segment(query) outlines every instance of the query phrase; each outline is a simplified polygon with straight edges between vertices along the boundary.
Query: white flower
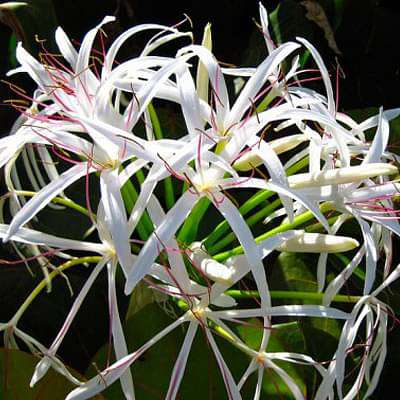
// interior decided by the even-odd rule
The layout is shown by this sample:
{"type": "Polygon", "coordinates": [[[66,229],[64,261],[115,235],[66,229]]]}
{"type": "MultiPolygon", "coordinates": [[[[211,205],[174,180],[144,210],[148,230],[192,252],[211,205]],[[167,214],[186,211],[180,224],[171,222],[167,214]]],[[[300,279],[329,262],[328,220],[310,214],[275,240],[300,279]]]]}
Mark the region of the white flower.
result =
{"type": "MultiPolygon", "coordinates": [[[[121,358],[127,354],[127,348],[124,336],[117,306],[115,280],[116,268],[118,259],[117,254],[118,245],[113,238],[113,233],[107,229],[107,225],[104,201],[99,208],[96,225],[102,243],[93,243],[61,238],[29,229],[21,228],[14,234],[9,239],[17,242],[41,246],[47,246],[61,250],[76,250],[96,253],[102,255],[101,259],[95,267],[76,298],[57,336],[48,350],[43,351],[45,357],[38,363],[31,381],[31,387],[44,376],[50,367],[53,367],[65,375],[70,379],[71,375],[66,368],[60,368],[60,361],[56,359],[56,354],[84,300],[98,275],[106,265],[108,272],[109,298],[108,298],[111,321],[111,329],[116,357],[121,358]]],[[[133,387],[132,378],[129,371],[121,379],[122,388],[127,399],[133,399],[133,387]]],[[[0,239],[8,236],[9,229],[8,225],[0,224],[0,239]]],[[[131,255],[129,261],[129,266],[131,266],[133,260],[131,255]]],[[[76,379],[72,381],[76,383],[76,379]]]]}
{"type": "MultiPolygon", "coordinates": [[[[165,284],[165,288],[173,295],[187,301],[189,309],[184,314],[138,349],[129,355],[117,361],[99,374],[69,394],[66,400],[84,400],[100,392],[116,380],[149,348],[174,329],[185,323],[189,324],[184,341],[173,370],[166,399],[175,399],[184,373],[191,346],[199,326],[204,329],[208,340],[214,353],[230,397],[234,399],[241,399],[239,389],[217,346],[209,326],[210,322],[220,328],[223,332],[222,336],[234,344],[240,349],[252,357],[258,357],[259,353],[245,345],[229,327],[225,324],[223,320],[234,320],[243,318],[262,317],[268,322],[274,316],[310,316],[347,319],[349,315],[336,309],[310,305],[303,305],[268,307],[262,307],[254,309],[214,311],[208,307],[210,303],[216,304],[216,299],[222,295],[225,290],[238,281],[252,269],[245,256],[241,255],[232,259],[229,263],[235,274],[231,283],[216,282],[209,288],[197,293],[190,291],[183,294],[180,283],[176,277],[166,274],[165,269],[155,266],[150,274],[165,284]]],[[[289,233],[268,239],[259,245],[260,252],[265,256],[294,234],[289,233]]],[[[268,343],[269,330],[265,329],[264,334],[263,346],[268,343]]],[[[285,376],[284,379],[292,390],[291,380],[285,376]]],[[[280,367],[274,366],[274,370],[280,367]]]]}

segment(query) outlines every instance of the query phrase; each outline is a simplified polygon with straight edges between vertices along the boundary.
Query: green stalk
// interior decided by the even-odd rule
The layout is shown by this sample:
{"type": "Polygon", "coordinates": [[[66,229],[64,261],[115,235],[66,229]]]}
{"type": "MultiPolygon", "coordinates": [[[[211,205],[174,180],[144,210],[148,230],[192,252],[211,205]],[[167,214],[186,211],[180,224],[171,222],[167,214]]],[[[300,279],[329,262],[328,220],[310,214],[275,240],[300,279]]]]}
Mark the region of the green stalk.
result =
{"type": "MultiPolygon", "coordinates": [[[[171,177],[165,178],[163,182],[164,186],[165,198],[166,205],[168,209],[172,208],[175,203],[175,199],[174,190],[171,177]]],[[[155,137],[159,140],[164,137],[160,122],[156,112],[152,104],[150,102],[148,109],[150,117],[154,130],[155,137]]]]}
{"type": "Polygon", "coordinates": [[[211,204],[210,200],[206,197],[202,197],[197,203],[189,215],[186,219],[181,229],[178,234],[178,242],[188,244],[192,243],[196,238],[199,226],[199,221],[201,221],[204,215],[211,204]]]}
{"type": "MultiPolygon", "coordinates": [[[[250,227],[262,220],[273,212],[277,208],[278,208],[281,203],[280,199],[276,199],[276,200],[269,204],[265,207],[254,214],[250,217],[246,219],[246,224],[250,227]]],[[[208,248],[208,252],[212,255],[216,253],[237,239],[235,235],[232,231],[222,239],[218,241],[215,245],[208,248]]]]}
{"type": "MultiPolygon", "coordinates": [[[[270,291],[270,295],[272,299],[284,299],[303,300],[307,301],[310,300],[315,302],[321,303],[324,295],[323,293],[306,292],[290,291],[270,291]]],[[[236,299],[259,298],[259,294],[257,290],[248,290],[244,291],[240,290],[229,290],[224,293],[236,299]]],[[[355,303],[362,297],[358,296],[339,295],[333,297],[333,302],[348,303],[355,303]]]]}
{"type": "MultiPolygon", "coordinates": [[[[138,194],[134,186],[130,180],[126,180],[128,181],[123,185],[121,189],[121,193],[127,213],[129,214],[131,213],[138,198],[138,194]]],[[[139,236],[141,240],[147,240],[153,230],[154,230],[152,222],[146,211],[145,211],[142,216],[138,223],[136,228],[139,236]]]]}
{"type": "Polygon", "coordinates": [[[273,94],[273,91],[270,91],[264,98],[258,106],[257,105],[256,112],[259,113],[265,111],[269,105],[276,97],[277,96],[273,94]]]}
{"type": "MultiPolygon", "coordinates": [[[[95,217],[95,215],[94,214],[90,215],[89,211],[85,208],[81,206],[73,201],[69,199],[60,197],[56,197],[51,200],[52,203],[62,205],[72,209],[88,217],[91,217],[89,216],[95,217]]],[[[17,190],[13,192],[13,193],[19,196],[34,197],[37,193],[38,192],[31,191],[17,190]]]]}
{"type": "MultiPolygon", "coordinates": [[[[249,199],[239,208],[239,212],[244,216],[266,200],[276,194],[275,192],[267,190],[260,190],[249,199]]],[[[212,248],[215,244],[230,228],[230,227],[227,221],[223,221],[211,232],[205,240],[204,244],[207,249],[212,248]]],[[[289,176],[303,169],[309,163],[308,156],[287,169],[286,173],[289,176]]]]}
{"type": "MultiPolygon", "coordinates": [[[[294,218],[293,222],[288,222],[280,225],[257,237],[255,240],[258,243],[266,239],[279,233],[285,232],[289,230],[295,229],[312,219],[315,218],[313,213],[311,211],[307,211],[294,218]]],[[[235,248],[218,254],[213,257],[216,261],[222,262],[231,257],[236,255],[243,254],[244,251],[242,246],[237,246],[235,248]]],[[[320,210],[323,213],[332,210],[332,204],[327,202],[320,205],[320,210]]]]}

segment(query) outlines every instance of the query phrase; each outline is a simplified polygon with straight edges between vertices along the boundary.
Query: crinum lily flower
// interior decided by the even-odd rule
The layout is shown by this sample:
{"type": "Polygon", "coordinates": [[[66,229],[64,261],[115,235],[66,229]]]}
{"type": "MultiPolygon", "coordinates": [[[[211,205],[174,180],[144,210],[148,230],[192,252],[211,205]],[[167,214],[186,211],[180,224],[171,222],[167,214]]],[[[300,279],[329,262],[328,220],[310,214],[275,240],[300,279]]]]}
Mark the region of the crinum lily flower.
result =
{"type": "Polygon", "coordinates": [[[359,396],[360,389],[365,381],[367,388],[363,398],[368,398],[374,391],[378,383],[381,372],[382,372],[387,352],[387,331],[388,319],[393,313],[387,305],[377,298],[380,293],[392,283],[400,277],[400,267],[398,266],[384,281],[380,286],[369,295],[361,297],[352,310],[351,316],[345,323],[341,335],[338,348],[332,360],[317,392],[315,399],[320,400],[328,399],[327,392],[336,382],[336,387],[339,398],[350,400],[359,396]],[[357,347],[363,349],[363,354],[360,359],[360,365],[354,381],[345,394],[343,386],[346,374],[346,359],[352,351],[356,351],[357,347]],[[354,344],[358,338],[361,327],[364,331],[365,341],[358,346],[354,344]]]}
{"type": "MultiPolygon", "coordinates": [[[[235,320],[243,318],[262,317],[268,320],[273,316],[308,316],[347,319],[348,315],[340,310],[318,306],[303,305],[271,307],[262,307],[254,309],[213,311],[208,305],[212,304],[217,305],[221,303],[220,298],[227,289],[243,278],[252,269],[245,256],[241,255],[227,261],[227,267],[233,271],[230,282],[216,282],[208,288],[192,284],[187,292],[181,291],[186,282],[180,282],[179,276],[174,276],[172,270],[157,264],[153,264],[148,274],[160,282],[151,286],[166,292],[186,303],[188,310],[174,322],[156,335],[136,351],[111,365],[95,377],[69,394],[66,400],[83,400],[95,395],[119,378],[145,351],[174,329],[183,324],[188,323],[188,328],[184,341],[173,370],[168,391],[166,398],[171,400],[176,398],[183,375],[193,340],[199,327],[204,330],[215,356],[223,377],[229,399],[241,399],[241,395],[232,375],[214,340],[212,326],[217,326],[225,333],[221,336],[226,338],[251,357],[257,357],[259,353],[246,345],[223,321],[235,320]]],[[[261,242],[258,249],[265,256],[294,235],[292,231],[261,242]]],[[[291,380],[285,376],[285,381],[292,387],[291,380]]],[[[229,306],[223,299],[224,307],[229,306]]],[[[274,369],[280,369],[272,363],[274,369]]],[[[263,342],[267,345],[267,339],[263,342]]],[[[297,355],[293,355],[294,360],[297,355]]]]}
{"type": "MultiPolygon", "coordinates": [[[[116,357],[121,358],[127,355],[127,348],[118,311],[116,294],[115,277],[118,262],[117,247],[111,231],[108,228],[109,224],[107,220],[106,207],[107,198],[100,203],[95,224],[101,243],[94,243],[61,238],[29,229],[21,228],[9,238],[13,241],[38,246],[47,246],[59,250],[74,250],[97,253],[102,256],[78,294],[64,323],[49,349],[43,352],[44,357],[37,366],[31,381],[31,386],[42,378],[49,368],[53,367],[71,379],[71,375],[66,368],[60,368],[60,361],[56,358],[56,354],[87,294],[101,271],[107,268],[109,291],[108,295],[111,330],[116,357]]],[[[128,370],[121,378],[121,385],[126,398],[130,400],[134,398],[133,386],[131,374],[128,370]]],[[[8,225],[0,224],[0,237],[4,239],[8,234],[8,225]]],[[[76,377],[72,382],[77,383],[76,377]]]]}
{"type": "Polygon", "coordinates": [[[329,230],[328,225],[325,218],[319,210],[310,203],[283,187],[260,179],[240,178],[234,170],[221,157],[210,152],[204,152],[200,146],[196,161],[198,172],[188,166],[183,170],[181,178],[188,182],[191,186],[181,197],[166,215],[163,221],[155,230],[145,244],[127,280],[126,290],[128,294],[148,272],[151,265],[162,249],[164,243],[173,236],[200,198],[207,197],[228,222],[242,245],[249,259],[249,263],[253,266],[253,272],[257,283],[262,293],[268,293],[265,284],[265,278],[260,274],[263,269],[253,236],[243,217],[229,198],[224,193],[225,189],[247,188],[264,189],[270,189],[287,196],[292,196],[313,212],[318,220],[329,230]],[[225,173],[231,174],[232,178],[224,178],[225,173]]]}
{"type": "Polygon", "coordinates": [[[161,45],[177,38],[192,35],[188,33],[181,33],[177,29],[157,24],[144,24],[133,27],[117,37],[107,52],[105,52],[102,33],[102,28],[105,24],[115,21],[114,17],[107,16],[94,28],[86,34],[78,51],[76,51],[70,40],[61,27],[57,28],[55,38],[61,54],[70,66],[63,65],[59,59],[44,51],[42,55],[42,63],[37,61],[23,48],[21,42],[18,46],[16,56],[22,67],[8,73],[27,72],[34,79],[41,91],[59,107],[60,112],[73,113],[80,115],[101,117],[100,113],[96,112],[94,99],[98,90],[111,73],[115,60],[119,50],[126,40],[138,33],[152,30],[160,31],[147,44],[138,59],[142,59],[161,45]],[[95,39],[99,32],[102,45],[102,63],[100,73],[96,68],[96,62],[91,54],[95,39]]]}
{"type": "MultiPolygon", "coordinates": [[[[389,184],[388,177],[398,173],[398,169],[393,165],[381,162],[389,139],[389,126],[387,118],[381,109],[378,123],[378,127],[375,137],[360,165],[337,168],[330,168],[326,167],[323,171],[312,173],[295,175],[290,178],[292,186],[296,188],[304,195],[315,202],[326,201],[331,202],[333,208],[344,214],[353,216],[360,226],[364,240],[366,263],[366,278],[364,290],[364,294],[368,294],[372,287],[375,277],[376,264],[378,256],[378,243],[375,242],[372,230],[366,219],[382,226],[382,229],[390,230],[398,235],[400,231],[399,225],[395,217],[396,213],[389,199],[397,193],[396,185],[389,184]]],[[[326,256],[322,256],[319,263],[320,277],[319,287],[322,291],[326,265],[326,256]]],[[[336,232],[348,218],[341,217],[336,224],[335,228],[336,232]]],[[[354,258],[360,262],[362,257],[358,255],[354,258]]],[[[354,269],[357,265],[352,263],[350,268],[354,269]]],[[[335,282],[335,291],[339,288],[335,282]]]]}
{"type": "MultiPolygon", "coordinates": [[[[104,202],[106,217],[118,248],[120,262],[126,272],[130,261],[129,240],[130,234],[124,222],[124,207],[120,191],[122,186],[119,169],[125,161],[137,158],[136,162],[127,167],[122,179],[123,183],[133,174],[149,162],[163,164],[159,157],[159,153],[164,154],[176,149],[174,143],[170,141],[155,141],[149,142],[103,122],[94,120],[84,116],[80,116],[79,123],[89,134],[95,144],[91,144],[73,136],[57,135],[53,139],[49,139],[51,133],[39,134],[34,131],[36,135],[53,145],[61,143],[59,147],[65,147],[70,151],[88,160],[84,162],[76,162],[75,166],[62,174],[46,186],[15,215],[9,229],[9,236],[16,232],[20,227],[27,222],[51,201],[51,199],[80,178],[96,170],[101,171],[100,178],[100,187],[104,202]],[[77,145],[77,141],[82,143],[81,147],[77,145]]],[[[181,66],[182,62],[178,60],[167,63],[165,68],[160,70],[160,76],[156,76],[137,96],[146,104],[150,101],[155,86],[160,84],[174,69],[181,66]]],[[[135,116],[135,122],[144,110],[143,106],[135,116]]],[[[75,118],[79,117],[74,113],[70,113],[75,118]]]]}

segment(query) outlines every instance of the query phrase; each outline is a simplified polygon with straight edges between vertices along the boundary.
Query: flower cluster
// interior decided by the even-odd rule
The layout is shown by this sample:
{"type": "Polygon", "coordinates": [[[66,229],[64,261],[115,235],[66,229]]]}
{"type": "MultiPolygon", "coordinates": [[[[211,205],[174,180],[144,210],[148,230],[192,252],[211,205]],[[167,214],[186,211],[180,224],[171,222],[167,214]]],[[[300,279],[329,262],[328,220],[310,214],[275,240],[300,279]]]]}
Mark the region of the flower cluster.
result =
{"type": "Polygon", "coordinates": [[[15,336],[42,355],[30,384],[34,385],[52,367],[78,385],[66,398],[70,400],[91,398],[119,379],[126,399],[134,399],[134,380],[129,367],[150,347],[179,326],[184,326],[186,335],[172,372],[166,399],[176,398],[196,331],[203,330],[220,369],[229,399],[240,399],[242,386],[254,371],[258,375],[254,399],[260,398],[264,370],[271,369],[280,377],[297,400],[305,398],[302,391],[280,362],[308,365],[316,369],[320,377],[315,399],[355,398],[364,384],[367,396],[376,388],[385,358],[389,309],[377,295],[400,275],[398,269],[391,270],[392,234],[400,235],[400,228],[393,200],[397,193],[397,156],[388,151],[390,120],[400,115],[400,109],[383,111],[361,123],[338,111],[329,73],[316,49],[304,38],[275,47],[269,33],[267,12],[260,3],[261,29],[268,55],[256,68],[222,68],[211,51],[211,29],[207,25],[202,45],[190,43],[180,48],[172,58],[153,54],[166,43],[191,40],[191,34],[172,27],[150,24],[136,26],[118,36],[107,51],[104,47],[103,27],[114,19],[108,17],[86,34],[78,52],[61,27],[56,30],[56,41],[62,57],[43,51],[39,62],[19,44],[16,52],[20,67],[10,73],[25,72],[38,84],[32,99],[19,89],[14,88],[28,105],[17,104],[21,114],[9,136],[0,139],[0,165],[4,170],[8,192],[1,199],[0,236],[4,242],[10,241],[24,259],[28,250],[44,269],[44,284],[51,288],[51,277],[67,268],[93,260],[97,263],[80,291],[60,331],[48,349],[16,325],[33,297],[27,299],[10,322],[0,325],[8,345],[16,345],[15,336]],[[98,274],[106,268],[108,279],[108,309],[115,362],[85,383],[78,381],[57,357],[57,351],[98,274]],[[177,319],[139,348],[129,353],[118,309],[115,279],[119,266],[125,277],[125,295],[131,294],[140,282],[166,295],[176,309],[177,319]],[[287,352],[268,352],[267,348],[275,317],[316,317],[343,320],[343,328],[336,352],[328,363],[313,359],[310,355],[287,352]],[[273,305],[268,277],[268,256],[274,252],[302,252],[318,254],[318,304],[273,305]],[[91,225],[86,238],[66,239],[34,230],[43,208],[52,207],[62,213],[66,206],[87,216],[91,225]],[[330,306],[356,268],[365,270],[363,293],[354,299],[353,311],[330,306]],[[236,381],[214,339],[217,334],[248,356],[249,364],[241,379],[236,381]],[[252,348],[237,334],[233,324],[253,317],[264,321],[260,348],[252,348]],[[346,359],[360,335],[365,335],[365,354],[354,382],[345,389],[346,359]],[[117,63],[120,47],[131,37],[143,31],[156,31],[137,57],[117,63]],[[185,122],[171,137],[165,137],[156,110],[167,106],[185,122]],[[350,262],[332,278],[327,279],[328,253],[350,252],[350,262]],[[255,308],[245,308],[233,293],[244,281],[251,285],[259,300],[255,308]],[[202,220],[219,214],[222,221],[206,236],[199,227],[202,220]],[[85,193],[86,202],[80,205],[67,196],[68,187],[75,184],[85,193]],[[302,69],[298,52],[307,50],[316,64],[316,70],[302,69]],[[337,234],[350,221],[358,227],[358,239],[337,234]],[[326,92],[321,94],[304,86],[306,81],[320,79],[326,92]],[[263,221],[264,233],[256,237],[251,228],[263,221]],[[236,193],[249,198],[240,205],[235,199],[236,193]],[[244,83],[239,90],[230,89],[232,81],[244,83]],[[366,139],[366,130],[375,130],[372,142],[366,139]],[[101,42],[101,51],[94,49],[96,37],[101,42]]]}

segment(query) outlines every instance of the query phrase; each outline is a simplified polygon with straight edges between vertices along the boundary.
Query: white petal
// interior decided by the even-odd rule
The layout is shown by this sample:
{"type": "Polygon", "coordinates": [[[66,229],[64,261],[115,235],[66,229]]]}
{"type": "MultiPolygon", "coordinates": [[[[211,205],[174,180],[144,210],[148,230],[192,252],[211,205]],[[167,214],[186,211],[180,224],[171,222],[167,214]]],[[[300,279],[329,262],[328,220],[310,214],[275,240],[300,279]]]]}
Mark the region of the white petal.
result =
{"type": "Polygon", "coordinates": [[[241,120],[242,117],[249,108],[253,106],[253,102],[258,93],[272,72],[274,72],[281,62],[293,52],[301,46],[295,43],[285,43],[278,48],[272,51],[270,55],[258,66],[256,71],[246,84],[234,104],[225,123],[227,128],[228,127],[241,120]]]}
{"type": "Polygon", "coordinates": [[[321,57],[315,47],[309,42],[306,39],[297,37],[296,39],[300,42],[309,50],[315,61],[321,73],[322,78],[327,92],[328,104],[328,110],[331,115],[335,115],[335,104],[332,86],[328,71],[321,57]]]}
{"type": "Polygon", "coordinates": [[[259,12],[263,35],[265,40],[268,51],[271,55],[271,53],[275,48],[274,44],[270,35],[269,30],[268,15],[267,11],[263,5],[260,0],[259,5],[259,12]]]}
{"type": "Polygon", "coordinates": [[[187,190],[176,203],[172,209],[170,209],[165,218],[148,240],[142,249],[127,278],[125,289],[125,293],[129,294],[140,280],[148,273],[154,260],[163,249],[164,243],[172,237],[183,222],[197,201],[199,196],[194,195],[187,190]]]}
{"type": "MultiPolygon", "coordinates": [[[[119,314],[116,290],[115,273],[116,275],[116,263],[108,263],[108,296],[110,316],[115,355],[118,360],[128,356],[128,350],[119,314]]],[[[135,399],[132,375],[130,369],[128,368],[121,377],[121,386],[126,399],[131,400],[135,399]]]]}
{"type": "Polygon", "coordinates": [[[211,84],[217,97],[215,101],[216,105],[216,115],[218,127],[221,131],[222,134],[227,127],[225,124],[225,118],[230,109],[228,92],[227,90],[226,83],[219,65],[213,54],[205,47],[197,45],[190,45],[178,51],[177,56],[188,55],[189,57],[198,56],[204,67],[207,69],[211,84]]]}
{"type": "Polygon", "coordinates": [[[284,306],[279,306],[249,309],[218,311],[213,311],[213,316],[224,319],[243,318],[249,318],[265,316],[286,316],[309,317],[317,317],[339,319],[348,319],[350,315],[349,314],[337,309],[329,307],[313,305],[288,305],[284,306]]]}
{"type": "Polygon", "coordinates": [[[126,276],[129,272],[132,265],[132,258],[130,245],[127,218],[121,192],[120,182],[118,176],[118,171],[116,170],[105,170],[101,173],[100,178],[101,199],[104,209],[105,223],[111,234],[116,254],[123,270],[126,276]]]}
{"type": "Polygon", "coordinates": [[[222,375],[224,381],[228,396],[229,400],[241,400],[242,398],[239,391],[238,387],[235,382],[231,373],[223,358],[222,354],[221,354],[209,329],[206,329],[205,331],[209,342],[214,353],[222,375]]]}
{"type": "MultiPolygon", "coordinates": [[[[97,277],[102,270],[107,260],[102,259],[93,270],[76,298],[61,328],[49,349],[47,353],[55,356],[65,336],[68,332],[71,325],[82,304],[94,282],[97,277]]],[[[36,366],[30,385],[33,386],[44,376],[52,365],[51,361],[48,357],[44,357],[36,366]]]]}
{"type": "Polygon", "coordinates": [[[51,182],[41,190],[29,201],[26,204],[13,218],[6,236],[2,239],[6,241],[18,231],[22,225],[28,222],[42,209],[55,197],[67,187],[79,179],[86,174],[92,172],[86,163],[79,163],[62,174],[60,175],[58,179],[51,182]]]}
{"type": "Polygon", "coordinates": [[[196,321],[192,321],[189,325],[183,344],[173,369],[171,378],[167,394],[165,398],[167,400],[174,400],[176,397],[185,369],[191,346],[195,337],[199,323],[196,321]]]}
{"type": "MultiPolygon", "coordinates": [[[[105,253],[105,247],[101,244],[74,240],[61,238],[30,229],[20,228],[13,236],[9,237],[9,240],[16,241],[23,243],[37,245],[43,245],[55,248],[85,251],[93,252],[101,254],[105,253]]],[[[4,224],[0,224],[0,238],[4,238],[8,232],[9,226],[4,224]]]]}
{"type": "Polygon", "coordinates": [[[283,243],[278,248],[279,251],[299,252],[306,252],[319,253],[323,252],[328,253],[335,253],[349,251],[359,246],[358,241],[352,238],[334,235],[330,235],[315,233],[310,233],[300,232],[294,237],[289,239],[283,243]]]}
{"type": "Polygon", "coordinates": [[[308,173],[292,175],[288,178],[290,186],[293,188],[299,188],[321,186],[334,184],[333,185],[348,183],[357,182],[373,177],[384,175],[392,175],[398,172],[398,168],[390,164],[380,163],[370,164],[357,166],[332,169],[314,173],[308,173]]]}
{"type": "Polygon", "coordinates": [[[368,152],[361,163],[365,165],[371,163],[379,163],[385,151],[388,144],[389,138],[389,133],[390,129],[388,120],[384,116],[382,108],[381,107],[379,115],[378,128],[368,152]]]}
{"type": "Polygon", "coordinates": [[[55,38],[57,45],[59,48],[63,57],[65,58],[72,67],[75,67],[77,60],[78,56],[78,52],[75,49],[68,37],[64,31],[60,26],[56,30],[55,34],[55,38]]]}
{"type": "Polygon", "coordinates": [[[120,48],[124,43],[124,42],[132,36],[140,32],[147,30],[156,30],[176,32],[178,31],[176,29],[161,25],[155,24],[142,24],[133,27],[127,30],[115,39],[107,52],[105,62],[102,79],[106,78],[105,77],[105,73],[111,71],[113,66],[114,60],[120,48]]]}
{"type": "Polygon", "coordinates": [[[280,367],[278,366],[274,363],[272,361],[266,360],[266,366],[274,370],[281,378],[285,383],[292,393],[293,395],[296,400],[305,400],[305,398],[302,393],[300,389],[293,379],[289,376],[287,372],[280,367]]]}
{"type": "MultiPolygon", "coordinates": [[[[166,242],[167,247],[178,251],[169,251],[167,255],[171,269],[171,274],[167,276],[171,279],[172,276],[175,281],[173,284],[179,284],[180,289],[184,292],[188,291],[191,285],[190,279],[188,274],[186,268],[181,252],[179,250],[179,246],[177,242],[174,238],[172,238],[166,242]]],[[[148,206],[149,215],[153,222],[156,228],[162,223],[166,216],[164,211],[155,196],[151,196],[148,206]]],[[[166,268],[162,267],[164,271],[164,273],[166,268]]]]}
{"type": "Polygon", "coordinates": [[[257,246],[250,230],[243,217],[235,206],[227,197],[220,194],[223,198],[223,201],[216,205],[217,209],[224,217],[229,224],[243,248],[249,263],[251,267],[251,271],[253,275],[263,303],[266,306],[270,305],[270,297],[264,267],[261,258],[261,252],[257,246]]]}
{"type": "Polygon", "coordinates": [[[156,343],[170,332],[186,320],[183,316],[168,326],[143,345],[140,349],[117,361],[104,370],[102,372],[69,393],[65,400],[85,400],[90,398],[101,392],[122,376],[122,375],[130,365],[138,359],[145,351],[156,343]]]}

